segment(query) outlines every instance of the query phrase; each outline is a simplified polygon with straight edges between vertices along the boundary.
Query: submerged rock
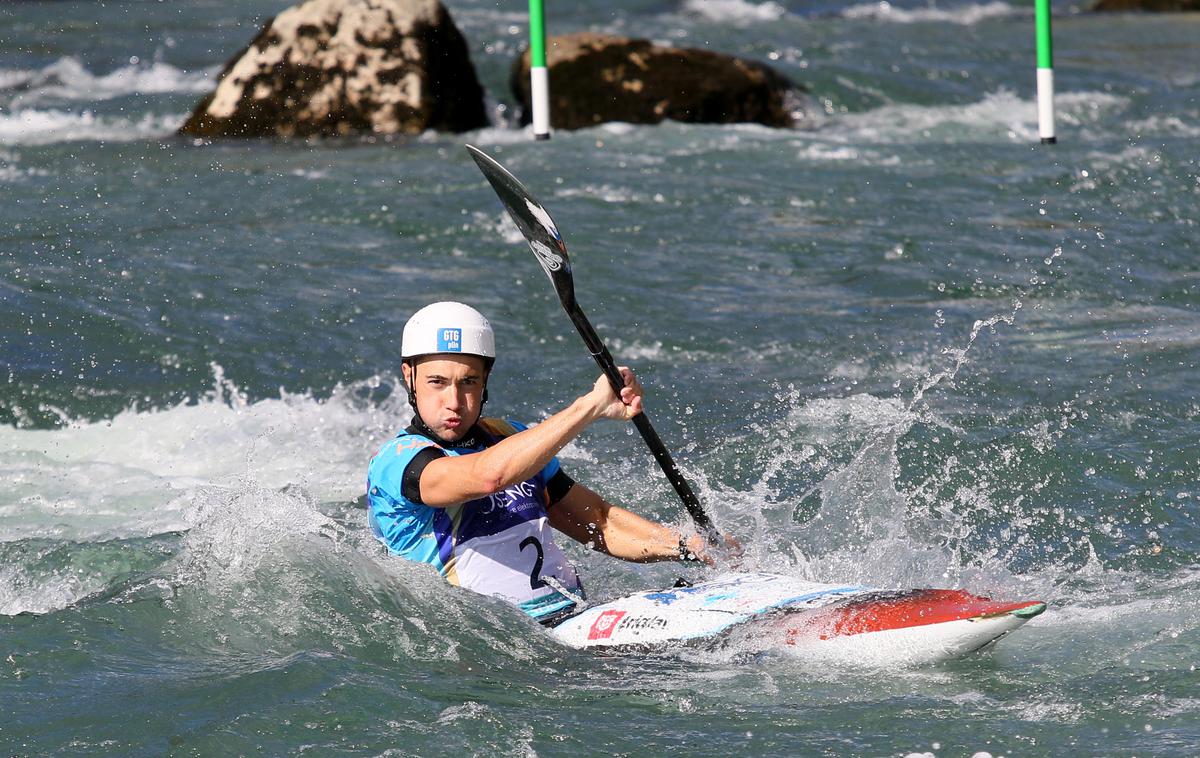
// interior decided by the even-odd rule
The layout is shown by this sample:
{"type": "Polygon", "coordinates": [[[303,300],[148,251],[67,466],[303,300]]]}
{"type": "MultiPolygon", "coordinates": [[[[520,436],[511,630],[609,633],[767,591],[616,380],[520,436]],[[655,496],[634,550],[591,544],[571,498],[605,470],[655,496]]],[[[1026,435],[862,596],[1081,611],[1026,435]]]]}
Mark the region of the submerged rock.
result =
{"type": "Polygon", "coordinates": [[[1200,12],[1200,0],[1098,0],[1091,10],[1098,11],[1122,12],[1129,11],[1166,12],[1200,12]]]}
{"type": "Polygon", "coordinates": [[[216,90],[202,101],[180,129],[182,134],[206,137],[339,136],[361,133],[385,134],[418,133],[428,129],[460,132],[488,125],[482,89],[469,58],[466,42],[439,0],[310,0],[284,11],[265,25],[257,37],[221,73],[216,90]]]}
{"type": "MultiPolygon", "coordinates": [[[[550,38],[547,42],[547,63],[550,81],[550,122],[556,129],[577,129],[605,122],[657,123],[667,119],[688,122],[720,123],[753,122],[775,127],[790,127],[794,125],[790,96],[802,88],[763,64],[705,50],[659,46],[647,40],[624,38],[586,32],[550,38]]],[[[531,117],[529,74],[530,54],[528,50],[513,64],[511,86],[522,107],[522,124],[529,124],[531,117]]]]}

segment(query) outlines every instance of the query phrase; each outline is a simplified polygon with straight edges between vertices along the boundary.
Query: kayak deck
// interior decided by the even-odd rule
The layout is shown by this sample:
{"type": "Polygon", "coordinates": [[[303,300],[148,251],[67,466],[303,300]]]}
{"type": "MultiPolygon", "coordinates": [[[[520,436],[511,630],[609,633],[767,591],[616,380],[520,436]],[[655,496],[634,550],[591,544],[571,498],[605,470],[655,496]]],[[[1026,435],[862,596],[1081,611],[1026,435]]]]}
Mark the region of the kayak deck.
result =
{"type": "Polygon", "coordinates": [[[694,586],[638,593],[590,608],[550,630],[552,635],[564,644],[579,648],[642,648],[713,641],[754,649],[775,650],[808,658],[846,657],[852,662],[923,663],[951,659],[989,645],[1045,610],[1045,604],[1035,600],[1015,602],[996,601],[961,590],[939,589],[889,590],[811,583],[776,574],[756,573],[731,573],[694,586]]]}

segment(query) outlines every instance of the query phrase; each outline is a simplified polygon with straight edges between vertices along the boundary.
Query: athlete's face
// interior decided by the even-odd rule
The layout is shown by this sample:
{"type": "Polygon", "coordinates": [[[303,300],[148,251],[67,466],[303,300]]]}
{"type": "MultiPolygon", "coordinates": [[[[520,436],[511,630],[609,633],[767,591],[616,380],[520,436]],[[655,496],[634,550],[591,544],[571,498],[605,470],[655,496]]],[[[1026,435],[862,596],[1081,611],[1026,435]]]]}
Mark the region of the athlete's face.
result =
{"type": "Polygon", "coordinates": [[[415,368],[405,363],[402,368],[406,382],[415,392],[417,411],[427,426],[445,440],[454,441],[461,439],[479,418],[486,379],[484,359],[476,356],[436,355],[417,359],[415,368]]]}

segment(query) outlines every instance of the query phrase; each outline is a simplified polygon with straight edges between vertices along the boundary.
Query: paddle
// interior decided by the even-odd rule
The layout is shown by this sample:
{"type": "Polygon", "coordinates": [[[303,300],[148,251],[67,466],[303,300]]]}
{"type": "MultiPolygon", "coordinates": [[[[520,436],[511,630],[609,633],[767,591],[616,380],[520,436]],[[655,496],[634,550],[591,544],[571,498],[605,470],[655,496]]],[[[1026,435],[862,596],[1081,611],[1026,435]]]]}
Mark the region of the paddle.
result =
{"type": "MultiPolygon", "coordinates": [[[[624,383],[610,353],[576,301],[570,261],[565,243],[548,213],[519,180],[492,158],[473,146],[467,145],[467,149],[499,197],[554,286],[562,306],[575,326],[593,357],[618,395],[624,383]]],[[[711,544],[721,544],[718,533],[644,412],[633,418],[634,424],[683,503],[698,529],[702,531],[711,544]]]]}

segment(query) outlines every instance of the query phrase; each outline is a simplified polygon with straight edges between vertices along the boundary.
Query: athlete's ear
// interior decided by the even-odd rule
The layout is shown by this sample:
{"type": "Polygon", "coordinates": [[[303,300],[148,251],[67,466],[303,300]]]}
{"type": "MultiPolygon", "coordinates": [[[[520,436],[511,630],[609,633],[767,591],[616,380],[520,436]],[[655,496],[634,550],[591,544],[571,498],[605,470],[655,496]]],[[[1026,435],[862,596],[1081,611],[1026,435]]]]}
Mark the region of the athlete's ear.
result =
{"type": "Polygon", "coordinates": [[[415,363],[407,361],[402,363],[402,374],[406,386],[408,399],[411,406],[416,410],[415,381],[415,363]]]}

